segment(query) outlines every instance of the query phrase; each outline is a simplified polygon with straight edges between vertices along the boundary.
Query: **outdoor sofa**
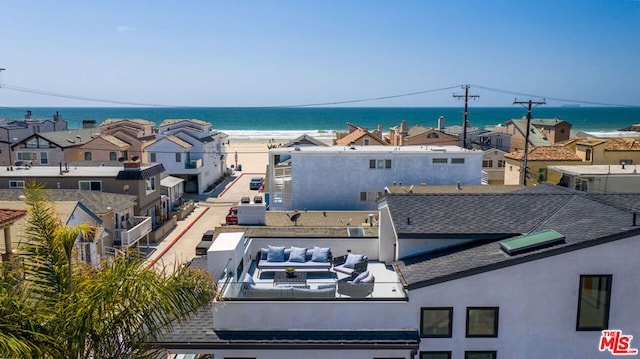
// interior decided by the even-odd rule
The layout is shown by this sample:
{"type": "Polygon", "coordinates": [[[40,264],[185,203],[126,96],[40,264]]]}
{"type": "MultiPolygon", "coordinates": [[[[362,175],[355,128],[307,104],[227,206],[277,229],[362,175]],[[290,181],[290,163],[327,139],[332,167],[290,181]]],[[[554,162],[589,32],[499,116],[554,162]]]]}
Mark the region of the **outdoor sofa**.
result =
{"type": "Polygon", "coordinates": [[[246,298],[267,299],[279,299],[292,298],[296,299],[303,298],[335,298],[337,285],[336,283],[324,284],[319,284],[316,288],[312,288],[308,285],[299,286],[286,284],[281,284],[274,286],[267,284],[257,285],[253,280],[250,275],[247,274],[242,284],[242,297],[246,298]]]}
{"type": "Polygon", "coordinates": [[[368,257],[365,255],[348,253],[347,255],[340,256],[333,258],[333,269],[334,271],[343,273],[354,277],[363,272],[367,270],[368,264],[368,257]]]}
{"type": "Polygon", "coordinates": [[[287,268],[294,268],[297,270],[330,270],[332,267],[332,256],[330,248],[324,248],[316,247],[312,248],[290,247],[289,248],[274,246],[268,246],[268,248],[262,248],[256,255],[256,268],[260,271],[275,271],[284,270],[287,268]]]}

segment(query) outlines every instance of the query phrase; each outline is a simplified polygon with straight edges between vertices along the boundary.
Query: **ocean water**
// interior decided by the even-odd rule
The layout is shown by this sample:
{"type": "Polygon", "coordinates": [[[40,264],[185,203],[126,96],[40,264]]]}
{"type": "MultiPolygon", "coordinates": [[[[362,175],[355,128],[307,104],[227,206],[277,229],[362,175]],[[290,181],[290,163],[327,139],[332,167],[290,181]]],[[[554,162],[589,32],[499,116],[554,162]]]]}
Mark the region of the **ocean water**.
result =
{"type": "MultiPolygon", "coordinates": [[[[210,122],[213,128],[228,133],[231,137],[242,138],[293,138],[305,133],[318,138],[331,138],[333,131],[346,131],[348,122],[372,130],[381,125],[384,132],[406,120],[409,126],[419,124],[425,127],[436,127],[439,116],[445,116],[445,126],[463,125],[462,108],[387,108],[363,107],[265,108],[115,108],[14,108],[0,107],[0,118],[11,119],[23,118],[27,110],[31,110],[35,118],[51,118],[57,111],[67,121],[70,128],[82,128],[82,120],[94,120],[99,124],[108,118],[140,118],[152,121],[158,124],[167,119],[197,119],[210,122]]],[[[557,118],[571,123],[575,129],[599,135],[610,135],[617,134],[618,130],[631,125],[640,123],[640,107],[547,107],[542,106],[532,109],[532,118],[544,119],[557,118]]],[[[503,124],[510,119],[523,118],[526,114],[526,108],[519,106],[500,108],[469,108],[469,127],[492,128],[499,124],[503,124]]]]}

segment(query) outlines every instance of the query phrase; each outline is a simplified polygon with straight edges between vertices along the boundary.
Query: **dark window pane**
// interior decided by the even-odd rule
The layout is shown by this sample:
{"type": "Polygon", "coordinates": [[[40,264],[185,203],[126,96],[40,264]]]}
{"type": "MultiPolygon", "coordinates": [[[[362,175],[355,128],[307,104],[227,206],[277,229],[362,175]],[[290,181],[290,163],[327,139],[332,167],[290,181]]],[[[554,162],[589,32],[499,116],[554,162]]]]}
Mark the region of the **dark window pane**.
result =
{"type": "Polygon", "coordinates": [[[494,351],[466,351],[465,354],[465,359],[496,359],[496,352],[494,351]]]}
{"type": "Polygon", "coordinates": [[[449,307],[442,308],[422,308],[421,319],[421,337],[452,337],[452,328],[451,324],[452,318],[453,308],[449,307]]]}
{"type": "Polygon", "coordinates": [[[611,275],[581,275],[580,280],[577,325],[577,330],[602,330],[608,328],[609,307],[611,291],[611,275]]]}
{"type": "Polygon", "coordinates": [[[439,351],[434,351],[430,352],[424,351],[426,352],[420,352],[420,359],[451,359],[451,352],[439,351]]]}
{"type": "Polygon", "coordinates": [[[498,307],[469,307],[467,310],[467,324],[466,333],[467,337],[496,337],[498,334],[498,307]]]}

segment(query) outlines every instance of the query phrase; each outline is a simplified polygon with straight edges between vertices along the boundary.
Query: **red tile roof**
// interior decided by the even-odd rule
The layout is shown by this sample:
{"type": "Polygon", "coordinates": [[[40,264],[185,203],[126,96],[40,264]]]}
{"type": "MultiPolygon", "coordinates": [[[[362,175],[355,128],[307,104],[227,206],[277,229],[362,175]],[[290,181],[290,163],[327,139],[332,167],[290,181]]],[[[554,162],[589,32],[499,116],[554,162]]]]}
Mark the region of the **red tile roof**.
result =
{"type": "Polygon", "coordinates": [[[4,209],[0,209],[0,225],[3,224],[12,222],[19,218],[23,217],[27,212],[26,210],[4,209]]]}

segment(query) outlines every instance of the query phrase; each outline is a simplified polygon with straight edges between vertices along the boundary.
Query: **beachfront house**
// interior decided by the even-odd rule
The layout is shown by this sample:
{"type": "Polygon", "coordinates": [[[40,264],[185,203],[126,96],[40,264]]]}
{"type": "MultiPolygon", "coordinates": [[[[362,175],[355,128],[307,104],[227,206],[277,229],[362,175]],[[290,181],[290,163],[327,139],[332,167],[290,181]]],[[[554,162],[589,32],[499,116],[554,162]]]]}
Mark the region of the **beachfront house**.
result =
{"type": "Polygon", "coordinates": [[[147,160],[150,163],[162,162],[166,169],[167,174],[184,179],[185,183],[184,187],[185,192],[202,194],[224,175],[226,170],[226,154],[222,146],[228,136],[211,128],[211,124],[204,121],[192,119],[179,119],[175,120],[166,120],[159,126],[155,141],[146,146],[147,160]]]}
{"type": "Polygon", "coordinates": [[[125,159],[131,159],[137,156],[144,164],[148,160],[144,152],[144,147],[149,143],[155,140],[155,123],[147,120],[135,118],[109,118],[99,125],[99,127],[102,134],[111,135],[129,145],[125,159]]]}
{"type": "Polygon", "coordinates": [[[569,139],[572,125],[566,121],[557,119],[531,119],[529,128],[527,129],[527,119],[513,119],[506,122],[504,126],[497,126],[494,131],[502,131],[507,134],[511,135],[509,152],[524,150],[527,137],[527,132],[529,132],[528,136],[529,146],[549,146],[569,139]]]}
{"type": "Polygon", "coordinates": [[[85,161],[123,161],[128,159],[130,146],[129,144],[111,135],[100,134],[98,135],[94,135],[92,139],[80,146],[80,150],[85,161]]]}
{"type": "MultiPolygon", "coordinates": [[[[203,309],[193,318],[177,325],[155,343],[173,354],[208,354],[215,358],[247,358],[266,359],[292,357],[317,358],[525,358],[606,358],[616,346],[608,345],[598,352],[603,330],[618,330],[624,335],[636,336],[640,314],[634,307],[640,272],[634,258],[640,247],[640,227],[633,212],[640,210],[640,194],[594,195],[546,184],[506,193],[390,194],[380,201],[372,227],[360,225],[367,212],[354,214],[358,224],[347,226],[333,222],[340,216],[328,211],[300,212],[308,221],[303,227],[285,220],[279,227],[247,227],[223,228],[205,258],[196,259],[191,265],[204,265],[219,283],[223,300],[203,309]],[[353,263],[353,274],[344,274],[344,256],[353,263]],[[327,253],[337,260],[329,267],[322,267],[327,253]],[[283,270],[285,265],[298,267],[290,278],[283,270]],[[327,227],[312,225],[314,218],[326,220],[327,227]],[[275,258],[284,252],[284,260],[275,258]]],[[[269,211],[268,216],[286,218],[285,213],[269,211]]]]}
{"type": "Polygon", "coordinates": [[[348,132],[338,132],[334,133],[334,137],[333,144],[337,146],[344,146],[352,144],[364,146],[375,145],[377,146],[388,145],[383,138],[382,128],[380,125],[375,131],[370,131],[365,128],[360,127],[347,122],[348,132]]]}
{"type": "Polygon", "coordinates": [[[483,172],[487,173],[488,184],[495,185],[504,184],[504,179],[506,160],[505,158],[506,152],[503,151],[496,148],[492,148],[484,151],[482,165],[483,172]]]}
{"type": "Polygon", "coordinates": [[[326,147],[296,146],[292,148],[275,148],[269,150],[268,184],[270,209],[275,210],[307,209],[320,210],[367,210],[376,208],[376,201],[382,196],[385,186],[394,184],[415,185],[440,185],[461,183],[466,184],[482,184],[482,151],[465,150],[455,146],[376,146],[350,145],[326,147]]]}
{"type": "Polygon", "coordinates": [[[52,132],[42,132],[31,135],[11,145],[12,160],[12,164],[19,167],[24,166],[57,166],[75,161],[81,161],[86,160],[85,153],[81,150],[81,146],[91,141],[95,136],[99,136],[99,129],[93,128],[83,129],[64,130],[52,132]]]}

